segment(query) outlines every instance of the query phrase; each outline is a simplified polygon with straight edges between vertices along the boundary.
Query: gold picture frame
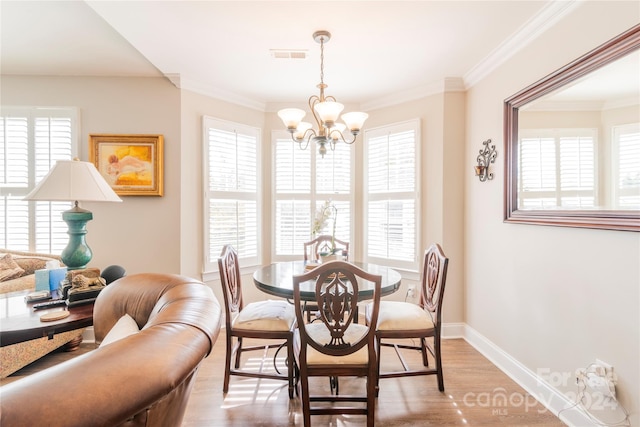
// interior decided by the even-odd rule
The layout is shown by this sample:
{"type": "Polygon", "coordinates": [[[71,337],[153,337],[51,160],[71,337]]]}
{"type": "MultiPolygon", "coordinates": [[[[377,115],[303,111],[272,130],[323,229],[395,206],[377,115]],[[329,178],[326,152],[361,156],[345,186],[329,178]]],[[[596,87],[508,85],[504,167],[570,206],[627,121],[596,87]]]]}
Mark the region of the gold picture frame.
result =
{"type": "Polygon", "coordinates": [[[89,138],[89,159],[117,194],[123,196],[163,196],[163,135],[141,135],[91,134],[89,138]]]}

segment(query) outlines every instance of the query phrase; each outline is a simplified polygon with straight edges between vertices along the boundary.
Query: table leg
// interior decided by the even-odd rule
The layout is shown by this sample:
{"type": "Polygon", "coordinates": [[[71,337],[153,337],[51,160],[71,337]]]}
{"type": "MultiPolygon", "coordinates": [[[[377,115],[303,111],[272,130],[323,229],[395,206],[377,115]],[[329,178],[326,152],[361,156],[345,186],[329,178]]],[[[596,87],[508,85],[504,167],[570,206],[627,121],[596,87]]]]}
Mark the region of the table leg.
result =
{"type": "Polygon", "coordinates": [[[79,335],[64,345],[63,348],[64,351],[69,352],[74,351],[78,349],[83,340],[83,339],[82,335],[79,335]]]}

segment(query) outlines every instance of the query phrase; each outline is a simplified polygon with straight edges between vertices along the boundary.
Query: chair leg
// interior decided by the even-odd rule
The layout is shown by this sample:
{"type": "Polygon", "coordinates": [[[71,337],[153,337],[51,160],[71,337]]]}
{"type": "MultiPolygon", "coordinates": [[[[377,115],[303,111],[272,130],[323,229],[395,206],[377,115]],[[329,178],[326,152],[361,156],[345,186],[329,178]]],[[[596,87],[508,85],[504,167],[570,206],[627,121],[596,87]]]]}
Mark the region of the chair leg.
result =
{"type": "Polygon", "coordinates": [[[380,377],[381,355],[381,338],[378,336],[376,336],[377,348],[378,353],[377,362],[377,372],[375,380],[375,397],[378,397],[379,393],[379,381],[380,377]]]}
{"type": "Polygon", "coordinates": [[[230,374],[231,364],[232,342],[232,337],[227,333],[226,340],[226,350],[225,365],[225,369],[223,387],[223,393],[227,393],[229,388],[230,374]]]}
{"type": "Polygon", "coordinates": [[[296,396],[300,396],[301,395],[300,390],[300,371],[297,364],[294,360],[294,367],[293,365],[294,371],[294,387],[296,396]]]}
{"type": "Polygon", "coordinates": [[[422,337],[423,338],[420,338],[423,363],[424,366],[427,367],[429,366],[428,353],[426,338],[422,337]]]}
{"type": "Polygon", "coordinates": [[[293,344],[293,338],[289,338],[287,341],[287,364],[288,386],[288,390],[289,398],[292,399],[294,394],[294,367],[295,361],[294,363],[293,344]]]}
{"type": "Polygon", "coordinates": [[[441,346],[439,334],[434,337],[434,344],[435,362],[436,366],[438,383],[438,387],[440,392],[444,392],[445,388],[444,387],[444,383],[442,366],[441,355],[441,346]]]}
{"type": "Polygon", "coordinates": [[[372,375],[370,374],[367,379],[367,427],[374,427],[375,417],[375,406],[377,394],[377,383],[376,385],[378,375],[372,375]]]}
{"type": "Polygon", "coordinates": [[[331,394],[333,394],[337,396],[339,395],[339,377],[337,376],[331,376],[330,378],[329,376],[330,390],[331,394]]]}
{"type": "Polygon", "coordinates": [[[310,401],[309,389],[308,378],[306,375],[301,375],[301,398],[302,402],[303,422],[304,427],[311,427],[310,401]]]}
{"type": "Polygon", "coordinates": [[[237,337],[237,346],[235,356],[235,361],[234,365],[235,369],[239,369],[242,350],[242,337],[237,337]]]}

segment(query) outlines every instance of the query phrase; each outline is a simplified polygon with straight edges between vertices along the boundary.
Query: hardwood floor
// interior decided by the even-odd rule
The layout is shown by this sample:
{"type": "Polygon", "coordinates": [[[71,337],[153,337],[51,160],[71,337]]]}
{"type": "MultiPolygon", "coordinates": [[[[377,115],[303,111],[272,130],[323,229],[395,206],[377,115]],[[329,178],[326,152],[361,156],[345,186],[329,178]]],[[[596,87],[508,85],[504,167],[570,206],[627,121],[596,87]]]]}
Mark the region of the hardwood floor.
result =
{"type": "MultiPolygon", "coordinates": [[[[435,376],[382,379],[376,407],[376,425],[388,427],[411,426],[560,426],[564,424],[472,347],[462,339],[443,340],[443,356],[445,392],[439,393],[435,376]]],[[[298,399],[288,400],[286,382],[235,377],[231,378],[230,389],[226,396],[222,392],[224,357],[224,340],[222,335],[217,341],[212,354],[201,364],[186,410],[182,427],[302,426],[301,407],[298,399]]],[[[92,344],[81,344],[80,351],[69,353],[55,352],[0,381],[2,385],[88,351],[92,348],[92,344]]],[[[313,426],[349,427],[366,425],[364,416],[312,416],[313,426]]],[[[273,352],[264,357],[257,351],[254,358],[244,358],[243,364],[253,364],[255,368],[273,370],[273,352]]],[[[383,348],[382,359],[383,369],[398,366],[397,358],[391,348],[383,348]]],[[[340,379],[340,393],[347,394],[351,388],[364,386],[363,379],[340,379]]],[[[421,363],[418,352],[405,353],[408,363],[421,363]]],[[[328,380],[318,379],[311,387],[329,387],[328,380]]],[[[282,351],[277,358],[278,367],[284,369],[282,351]]]]}
{"type": "MultiPolygon", "coordinates": [[[[445,393],[438,392],[436,376],[382,379],[376,407],[376,424],[382,426],[524,426],[563,426],[564,424],[472,347],[462,339],[443,340],[443,356],[445,393]]],[[[286,382],[232,377],[229,391],[225,397],[222,391],[224,356],[224,338],[220,336],[212,353],[202,364],[186,410],[183,427],[236,426],[302,426],[301,408],[298,399],[288,400],[286,382]]],[[[365,425],[365,416],[312,416],[312,425],[344,427],[365,425]]],[[[392,348],[383,348],[382,359],[383,369],[400,365],[392,348]]],[[[340,393],[348,394],[351,387],[364,386],[363,379],[340,379],[340,393]]],[[[252,363],[265,369],[274,369],[271,353],[264,361],[257,354],[255,359],[244,359],[244,363],[252,363]]],[[[408,352],[406,358],[409,363],[420,363],[420,353],[408,352]]],[[[329,388],[328,380],[318,381],[314,386],[329,388]]],[[[285,367],[279,353],[278,366],[285,367]]]]}

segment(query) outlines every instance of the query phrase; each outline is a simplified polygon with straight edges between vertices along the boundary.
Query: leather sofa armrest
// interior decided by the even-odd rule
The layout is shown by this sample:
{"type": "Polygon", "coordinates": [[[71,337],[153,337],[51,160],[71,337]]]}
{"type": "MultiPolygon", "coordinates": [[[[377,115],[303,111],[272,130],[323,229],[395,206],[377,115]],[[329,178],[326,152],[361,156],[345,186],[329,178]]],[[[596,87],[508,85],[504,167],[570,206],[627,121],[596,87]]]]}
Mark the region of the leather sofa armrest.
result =
{"type": "Polygon", "coordinates": [[[208,351],[210,344],[208,337],[197,328],[181,324],[160,324],[98,349],[69,361],[3,386],[0,401],[3,425],[46,425],[52,427],[79,426],[120,425],[155,404],[191,378],[197,367],[208,351]]]}

